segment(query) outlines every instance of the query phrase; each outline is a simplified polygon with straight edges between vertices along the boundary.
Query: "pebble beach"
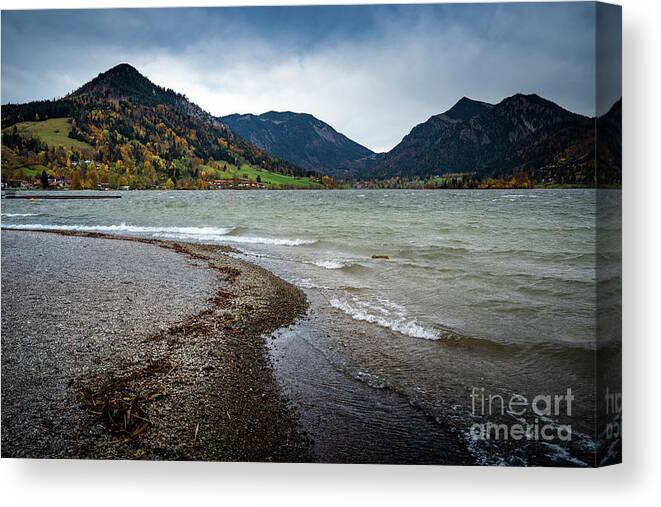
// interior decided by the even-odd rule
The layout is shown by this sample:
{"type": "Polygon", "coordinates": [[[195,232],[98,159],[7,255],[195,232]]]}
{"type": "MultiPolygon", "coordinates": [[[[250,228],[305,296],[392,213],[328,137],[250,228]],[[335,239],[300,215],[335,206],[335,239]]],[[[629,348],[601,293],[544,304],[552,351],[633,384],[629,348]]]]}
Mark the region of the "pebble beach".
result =
{"type": "Polygon", "coordinates": [[[232,248],[149,240],[2,230],[2,457],[42,458],[159,459],[245,461],[310,461],[309,441],[298,425],[297,415],[279,391],[270,364],[263,334],[292,323],[306,312],[307,302],[304,293],[266,270],[226,254],[232,248]]]}

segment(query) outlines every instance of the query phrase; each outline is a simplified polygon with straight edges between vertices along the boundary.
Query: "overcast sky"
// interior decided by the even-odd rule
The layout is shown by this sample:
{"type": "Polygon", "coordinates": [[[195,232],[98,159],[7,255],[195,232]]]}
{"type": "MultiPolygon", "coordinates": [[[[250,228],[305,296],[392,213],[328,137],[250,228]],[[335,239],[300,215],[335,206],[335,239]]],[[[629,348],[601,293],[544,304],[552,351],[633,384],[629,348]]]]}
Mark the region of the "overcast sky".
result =
{"type": "MultiPolygon", "coordinates": [[[[588,115],[595,114],[595,8],[593,3],[519,4],[494,4],[254,8],[168,9],[2,12],[2,104],[63,96],[117,63],[128,62],[154,82],[183,93],[214,115],[281,110],[311,113],[358,142],[376,151],[389,151],[415,125],[451,107],[462,95],[494,103],[517,92],[537,93],[573,111],[588,115]]],[[[621,94],[619,82],[599,97],[599,109],[608,108],[621,94]]],[[[604,21],[617,26],[619,20],[607,15],[604,21]]],[[[620,80],[614,73],[610,81],[620,80]]]]}

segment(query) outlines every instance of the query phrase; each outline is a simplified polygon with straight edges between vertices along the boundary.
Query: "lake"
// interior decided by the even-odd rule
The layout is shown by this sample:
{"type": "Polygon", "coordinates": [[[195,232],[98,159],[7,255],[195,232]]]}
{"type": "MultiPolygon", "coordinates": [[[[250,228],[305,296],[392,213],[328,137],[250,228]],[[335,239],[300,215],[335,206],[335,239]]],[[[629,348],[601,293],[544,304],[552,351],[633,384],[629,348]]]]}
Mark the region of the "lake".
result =
{"type": "MultiPolygon", "coordinates": [[[[351,399],[352,383],[358,381],[361,400],[365,397],[363,390],[392,392],[411,407],[465,446],[474,462],[484,464],[554,464],[583,465],[594,450],[594,349],[616,347],[621,319],[616,311],[621,290],[619,234],[621,191],[557,190],[428,191],[386,190],[298,191],[121,191],[122,199],[97,201],[2,200],[2,226],[8,228],[75,230],[165,239],[229,244],[241,250],[242,256],[265,267],[305,290],[313,306],[308,320],[279,338],[286,353],[276,371],[299,407],[320,393],[324,384],[296,388],[296,341],[303,341],[319,353],[317,372],[329,367],[350,382],[342,387],[344,404],[363,406],[363,401],[351,399]],[[537,417],[539,425],[556,429],[571,423],[572,439],[542,441],[527,433],[526,444],[476,440],[471,433],[473,425],[491,417],[501,422],[517,419],[495,407],[486,415],[473,393],[482,393],[496,403],[520,396],[566,393],[569,388],[576,398],[572,413],[537,417]],[[603,320],[597,329],[597,291],[602,294],[603,320]]],[[[415,436],[417,421],[405,410],[403,417],[382,422],[415,436]]],[[[358,452],[360,442],[346,446],[347,455],[358,452]]]]}

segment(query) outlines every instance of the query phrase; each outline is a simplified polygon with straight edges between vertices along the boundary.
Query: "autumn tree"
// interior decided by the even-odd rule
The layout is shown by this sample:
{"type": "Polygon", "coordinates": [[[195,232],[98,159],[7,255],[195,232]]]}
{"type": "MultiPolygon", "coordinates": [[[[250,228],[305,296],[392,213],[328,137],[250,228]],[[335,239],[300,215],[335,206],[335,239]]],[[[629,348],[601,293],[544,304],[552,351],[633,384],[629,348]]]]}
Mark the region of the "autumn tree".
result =
{"type": "Polygon", "coordinates": [[[77,189],[77,190],[81,189],[82,186],[81,175],[80,171],[77,167],[72,173],[70,184],[71,189],[77,189]]]}
{"type": "Polygon", "coordinates": [[[325,175],[321,178],[321,182],[323,186],[327,188],[333,188],[335,187],[335,183],[333,178],[329,176],[325,175]]]}
{"type": "Polygon", "coordinates": [[[46,171],[44,169],[41,174],[41,185],[43,189],[48,189],[49,184],[48,179],[48,175],[46,171]]]}

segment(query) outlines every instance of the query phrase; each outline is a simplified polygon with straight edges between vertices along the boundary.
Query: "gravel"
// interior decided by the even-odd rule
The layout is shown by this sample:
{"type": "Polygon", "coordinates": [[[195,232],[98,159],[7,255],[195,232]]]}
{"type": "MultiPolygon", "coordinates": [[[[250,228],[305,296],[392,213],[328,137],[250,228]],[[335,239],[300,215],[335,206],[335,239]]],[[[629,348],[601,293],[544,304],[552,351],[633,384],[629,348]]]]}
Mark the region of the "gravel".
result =
{"type": "Polygon", "coordinates": [[[309,461],[309,441],[300,430],[296,414],[279,391],[269,364],[263,334],[291,323],[308,308],[304,294],[264,269],[225,255],[223,247],[111,238],[100,235],[72,235],[2,230],[2,456],[41,458],[119,458],[267,461],[309,461]]]}

